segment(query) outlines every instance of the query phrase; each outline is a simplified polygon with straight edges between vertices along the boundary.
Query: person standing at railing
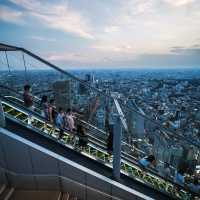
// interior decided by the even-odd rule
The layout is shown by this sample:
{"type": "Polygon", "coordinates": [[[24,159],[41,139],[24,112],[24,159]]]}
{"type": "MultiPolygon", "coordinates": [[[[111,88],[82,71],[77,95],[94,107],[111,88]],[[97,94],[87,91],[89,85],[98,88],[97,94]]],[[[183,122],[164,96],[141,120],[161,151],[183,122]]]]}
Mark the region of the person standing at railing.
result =
{"type": "Polygon", "coordinates": [[[194,177],[193,181],[191,184],[190,182],[188,186],[191,191],[196,193],[200,194],[200,185],[198,177],[194,177]]]}
{"type": "Polygon", "coordinates": [[[174,182],[179,185],[183,187],[185,186],[185,178],[184,173],[185,173],[184,169],[180,168],[182,169],[177,170],[175,173],[174,182]]]}
{"type": "Polygon", "coordinates": [[[154,155],[150,155],[148,156],[143,158],[138,161],[139,164],[142,169],[145,170],[149,167],[151,166],[156,167],[156,160],[154,155]]]}
{"type": "Polygon", "coordinates": [[[162,174],[160,175],[164,175],[162,176],[168,179],[171,179],[171,171],[169,163],[165,162],[164,164],[164,168],[162,174]]]}
{"type": "MultiPolygon", "coordinates": [[[[34,111],[33,100],[33,98],[31,94],[31,86],[27,84],[28,85],[24,85],[24,91],[23,95],[24,105],[25,107],[32,111],[34,111]]],[[[28,124],[31,124],[32,122],[32,116],[29,112],[28,119],[28,124]]]]}
{"type": "Polygon", "coordinates": [[[53,99],[51,99],[49,104],[48,107],[48,119],[52,125],[52,129],[51,134],[53,134],[55,130],[55,124],[57,113],[55,104],[55,100],[53,99]]]}
{"type": "Polygon", "coordinates": [[[75,123],[74,119],[75,117],[71,109],[67,109],[67,111],[64,118],[65,122],[65,128],[70,131],[72,135],[71,137],[71,141],[72,143],[76,143],[75,132],[76,128],[75,127],[75,123]]]}
{"type": "Polygon", "coordinates": [[[31,86],[29,85],[25,85],[24,88],[23,98],[25,107],[26,107],[31,110],[33,111],[34,110],[33,103],[33,98],[31,94],[30,95],[31,90],[31,86]]]}
{"type": "Polygon", "coordinates": [[[174,179],[174,183],[176,184],[174,188],[174,192],[176,196],[177,195],[177,191],[178,193],[181,189],[181,187],[185,187],[186,186],[186,182],[185,171],[184,167],[180,167],[175,173],[174,179]]]}
{"type": "Polygon", "coordinates": [[[41,114],[47,121],[49,119],[49,115],[48,110],[49,107],[48,98],[46,95],[43,95],[41,99],[40,105],[41,109],[41,114]]]}
{"type": "Polygon", "coordinates": [[[84,151],[84,149],[87,145],[88,141],[88,137],[85,130],[83,126],[79,124],[77,127],[77,134],[79,138],[78,144],[82,151],[83,149],[84,151]]]}
{"type": "Polygon", "coordinates": [[[68,109],[65,116],[65,125],[66,129],[72,132],[75,131],[75,124],[74,120],[75,116],[74,117],[73,113],[71,109],[68,109]]]}
{"type": "Polygon", "coordinates": [[[64,112],[62,108],[59,108],[59,111],[57,116],[56,117],[56,125],[60,130],[59,136],[58,139],[61,139],[63,137],[64,129],[64,112]]]}
{"type": "Polygon", "coordinates": [[[56,111],[55,100],[53,99],[51,99],[48,107],[48,114],[49,120],[54,126],[56,117],[57,112],[56,111]]]}

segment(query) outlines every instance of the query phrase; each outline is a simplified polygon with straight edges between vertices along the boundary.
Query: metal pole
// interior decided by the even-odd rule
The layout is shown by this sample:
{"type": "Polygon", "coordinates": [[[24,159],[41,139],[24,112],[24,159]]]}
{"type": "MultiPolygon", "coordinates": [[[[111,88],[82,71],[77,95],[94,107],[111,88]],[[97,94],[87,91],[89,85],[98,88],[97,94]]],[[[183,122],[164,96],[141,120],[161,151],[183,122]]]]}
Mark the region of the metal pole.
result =
{"type": "Polygon", "coordinates": [[[5,127],[6,125],[5,117],[2,104],[1,99],[0,102],[0,127],[5,127]]]}
{"type": "Polygon", "coordinates": [[[9,63],[8,58],[7,52],[5,51],[6,60],[9,73],[11,72],[9,63]]]}
{"type": "Polygon", "coordinates": [[[121,115],[117,114],[116,113],[115,118],[114,130],[113,137],[113,177],[117,180],[121,179],[120,178],[121,161],[121,148],[122,132],[122,123],[120,117],[120,116],[121,115]]]}
{"type": "Polygon", "coordinates": [[[26,83],[28,83],[27,72],[27,68],[24,55],[24,52],[22,52],[23,64],[24,64],[25,72],[25,79],[26,83]]]}

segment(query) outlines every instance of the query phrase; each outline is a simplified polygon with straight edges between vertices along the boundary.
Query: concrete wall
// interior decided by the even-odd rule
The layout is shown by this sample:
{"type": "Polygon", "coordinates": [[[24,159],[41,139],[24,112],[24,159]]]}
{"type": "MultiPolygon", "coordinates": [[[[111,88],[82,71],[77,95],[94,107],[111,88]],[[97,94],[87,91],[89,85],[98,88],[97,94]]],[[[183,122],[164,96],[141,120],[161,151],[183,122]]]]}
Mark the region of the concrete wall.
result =
{"type": "Polygon", "coordinates": [[[106,200],[111,199],[111,196],[115,196],[125,200],[136,199],[151,199],[148,197],[135,191],[90,170],[52,152],[28,141],[0,127],[0,167],[6,169],[11,172],[15,172],[14,174],[10,173],[5,173],[0,169],[0,184],[7,183],[19,189],[29,189],[70,191],[74,195],[83,200],[106,200]],[[95,191],[94,189],[101,191],[99,192],[95,191]]]}

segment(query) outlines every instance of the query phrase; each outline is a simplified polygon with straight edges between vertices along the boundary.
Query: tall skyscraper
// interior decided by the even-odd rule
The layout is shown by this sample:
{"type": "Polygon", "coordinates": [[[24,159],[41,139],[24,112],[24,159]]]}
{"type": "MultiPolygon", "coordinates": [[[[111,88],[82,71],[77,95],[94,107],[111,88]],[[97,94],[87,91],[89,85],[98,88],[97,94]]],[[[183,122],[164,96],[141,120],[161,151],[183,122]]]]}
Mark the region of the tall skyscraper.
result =
{"type": "Polygon", "coordinates": [[[144,130],[144,117],[143,117],[141,109],[135,104],[134,100],[130,99],[129,98],[128,102],[127,102],[130,109],[128,110],[128,114],[127,119],[128,123],[129,135],[130,133],[132,137],[137,138],[143,138],[145,133],[144,130]],[[134,112],[134,110],[136,111],[138,112],[134,112]],[[134,109],[131,109],[132,108],[134,109]]]}
{"type": "Polygon", "coordinates": [[[71,106],[71,82],[70,80],[67,80],[63,81],[56,81],[53,85],[53,89],[56,105],[57,107],[61,107],[66,110],[66,109],[71,108],[72,104],[71,106]]]}

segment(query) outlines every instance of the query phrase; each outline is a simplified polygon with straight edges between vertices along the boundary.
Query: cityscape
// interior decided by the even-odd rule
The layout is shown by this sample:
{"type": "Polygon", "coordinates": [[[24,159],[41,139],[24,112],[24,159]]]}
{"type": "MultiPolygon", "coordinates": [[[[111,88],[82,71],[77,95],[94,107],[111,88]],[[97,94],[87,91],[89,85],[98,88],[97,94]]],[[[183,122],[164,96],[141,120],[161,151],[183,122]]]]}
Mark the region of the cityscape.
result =
{"type": "Polygon", "coordinates": [[[0,200],[130,200],[134,199],[143,200],[200,200],[200,34],[200,0],[54,0],[0,0],[0,189],[0,200]]]}
{"type": "MultiPolygon", "coordinates": [[[[162,167],[164,162],[169,162],[175,169],[181,161],[186,159],[194,167],[200,165],[200,154],[199,150],[200,140],[200,119],[199,100],[200,82],[198,78],[200,75],[200,70],[196,69],[186,69],[181,71],[173,69],[171,70],[142,69],[130,70],[106,70],[97,70],[94,72],[87,70],[75,70],[69,72],[81,79],[90,86],[97,88],[103,93],[112,94],[121,102],[121,107],[125,117],[128,128],[128,132],[124,130],[123,139],[133,147],[125,150],[135,156],[140,157],[146,154],[155,153],[158,160],[162,161],[162,167]],[[144,154],[139,154],[133,150],[136,145],[144,154]],[[170,152],[166,150],[170,147],[170,152]]],[[[66,79],[57,72],[32,70],[29,70],[26,75],[24,71],[2,72],[0,78],[1,84],[14,88],[18,91],[23,92],[23,86],[27,78],[32,87],[32,92],[38,96],[45,94],[53,97],[55,90],[53,85],[57,81],[63,81],[65,86],[64,90],[66,94],[64,96],[62,88],[59,92],[59,85],[56,89],[58,99],[63,99],[62,103],[59,101],[59,106],[66,108],[71,107],[78,112],[87,113],[92,111],[89,107],[93,107],[96,102],[97,93],[74,81],[70,77],[66,79]]],[[[105,97],[100,97],[100,102],[95,112],[92,120],[92,124],[105,131],[106,108],[105,103],[105,97]]],[[[110,116],[110,124],[114,123],[112,116],[110,116]]]]}

